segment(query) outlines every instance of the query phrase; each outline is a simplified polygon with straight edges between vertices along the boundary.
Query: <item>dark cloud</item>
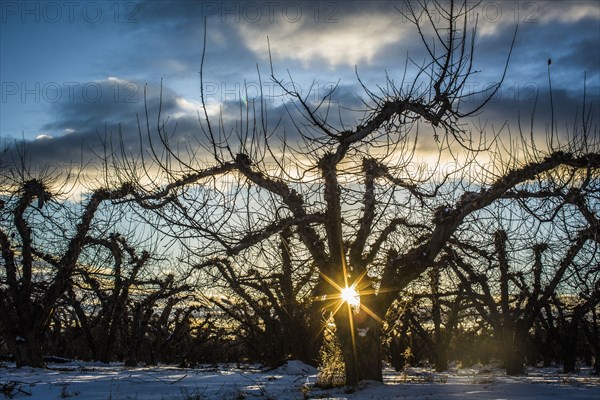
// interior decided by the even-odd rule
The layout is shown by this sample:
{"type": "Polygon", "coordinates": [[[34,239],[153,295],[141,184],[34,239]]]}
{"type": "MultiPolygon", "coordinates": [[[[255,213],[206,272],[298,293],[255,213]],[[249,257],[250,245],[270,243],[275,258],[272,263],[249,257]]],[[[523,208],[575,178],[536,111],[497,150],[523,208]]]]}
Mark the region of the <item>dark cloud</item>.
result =
{"type": "MultiPolygon", "coordinates": [[[[164,78],[162,102],[162,118],[169,117],[168,130],[176,129],[173,139],[195,144],[202,136],[196,110],[199,106],[199,72],[205,17],[207,21],[207,43],[204,75],[206,95],[216,122],[220,103],[225,133],[240,130],[240,105],[259,96],[261,84],[268,109],[268,126],[285,132],[290,140],[300,140],[298,129],[292,120],[306,122],[270,78],[266,38],[270,38],[275,74],[286,82],[293,78],[300,92],[314,105],[338,79],[341,84],[333,94],[328,119],[339,129],[359,123],[364,106],[357,96],[365,96],[356,76],[353,63],[340,61],[346,56],[357,60],[359,77],[372,90],[386,87],[386,73],[398,85],[403,77],[407,55],[419,64],[426,55],[416,30],[396,9],[407,11],[403,2],[298,2],[294,3],[274,2],[172,2],[146,1],[136,3],[136,23],[129,26],[126,37],[127,47],[115,46],[114,52],[95,62],[94,67],[104,77],[115,76],[120,79],[89,82],[87,92],[83,92],[84,82],[77,88],[74,99],[67,96],[49,106],[53,119],[39,128],[38,133],[49,136],[28,142],[31,157],[40,162],[66,162],[92,159],[101,148],[105,133],[116,139],[121,135],[124,146],[132,151],[139,148],[138,115],[145,129],[144,82],[149,82],[146,99],[152,134],[156,137],[156,121],[160,99],[160,77],[164,78]],[[327,49],[337,43],[349,43],[345,48],[327,49]],[[251,7],[259,7],[261,14],[259,19],[251,7]],[[102,95],[96,98],[98,87],[102,95]],[[377,20],[381,26],[372,27],[377,20]]],[[[588,100],[598,104],[600,60],[598,18],[593,14],[580,16],[562,3],[561,13],[555,13],[549,2],[535,2],[537,21],[530,23],[515,19],[503,3],[491,2],[504,8],[505,13],[497,21],[480,11],[480,35],[476,42],[475,73],[469,81],[470,90],[482,89],[500,79],[517,21],[519,30],[503,88],[479,117],[499,124],[508,120],[514,127],[519,118],[528,118],[537,98],[536,129],[543,130],[550,117],[547,58],[554,59],[551,69],[555,118],[562,126],[573,121],[578,106],[581,110],[583,72],[587,70],[588,100]]],[[[411,84],[416,68],[409,62],[405,85],[411,84]]],[[[484,95],[475,95],[464,107],[476,106],[484,95]]],[[[432,38],[432,32],[426,30],[426,39],[432,38]]]]}
{"type": "MultiPolygon", "coordinates": [[[[200,120],[204,118],[200,103],[191,103],[167,87],[163,86],[161,99],[161,87],[147,86],[144,100],[144,86],[133,82],[104,81],[86,84],[101,96],[77,96],[71,100],[60,101],[53,105],[55,121],[42,126],[43,136],[27,143],[28,157],[39,165],[56,163],[87,162],[95,160],[98,154],[103,154],[105,146],[124,147],[128,153],[139,154],[140,144],[139,132],[141,128],[144,146],[148,146],[147,127],[154,143],[159,143],[157,132],[159,105],[161,114],[160,122],[166,122],[165,127],[174,146],[179,142],[197,146],[199,142],[206,143],[197,113],[201,113],[200,120]],[[123,93],[121,98],[115,99],[116,93],[123,93]],[[146,106],[148,111],[148,127],[146,117],[146,106]]],[[[318,114],[330,121],[335,128],[340,129],[357,124],[364,113],[358,112],[365,107],[357,96],[357,88],[353,86],[318,87],[312,92],[305,88],[298,88],[311,106],[316,106],[326,94],[330,94],[330,103],[322,105],[318,114]]],[[[231,135],[232,148],[238,146],[236,136],[254,125],[254,111],[258,120],[261,116],[259,92],[255,91],[255,96],[234,96],[224,101],[208,101],[214,130],[222,130],[222,136],[231,135]],[[249,126],[245,118],[247,106],[250,114],[249,126]],[[217,122],[222,118],[222,126],[217,122]]],[[[264,90],[265,123],[269,130],[276,128],[278,133],[285,134],[292,143],[301,139],[298,126],[303,127],[308,123],[300,108],[290,102],[288,97],[283,95],[283,88],[276,92],[271,85],[271,92],[264,90]]],[[[309,131],[303,128],[304,133],[309,131]]]]}
{"type": "MultiPolygon", "coordinates": [[[[575,129],[580,130],[582,125],[583,98],[580,94],[561,89],[552,89],[552,96],[546,88],[535,92],[532,89],[520,97],[515,97],[515,90],[504,90],[491,100],[482,113],[473,119],[476,125],[482,123],[486,124],[488,128],[488,134],[492,134],[492,126],[497,130],[506,123],[504,134],[511,134],[514,140],[521,133],[528,138],[532,134],[539,141],[538,146],[545,145],[544,141],[551,128],[553,119],[556,137],[563,139],[574,134],[575,129]]],[[[585,107],[588,111],[597,110],[600,99],[599,94],[587,95],[585,107]]],[[[597,111],[593,117],[596,122],[598,117],[597,111]]],[[[592,132],[587,134],[597,135],[592,132]]]]}
{"type": "MultiPolygon", "coordinates": [[[[139,3],[137,31],[134,44],[142,50],[118,61],[133,66],[143,58],[145,63],[154,63],[166,57],[174,57],[189,70],[195,71],[199,69],[205,18],[207,23],[206,73],[212,80],[237,80],[245,68],[254,74],[254,64],[258,62],[263,64],[268,61],[267,38],[270,37],[273,60],[276,65],[283,68],[310,68],[314,72],[327,72],[329,65],[320,52],[310,60],[310,65],[297,64],[294,59],[278,58],[277,53],[288,51],[291,45],[305,50],[320,45],[324,38],[336,37],[349,31],[369,28],[369,24],[380,25],[377,21],[392,21],[392,25],[407,28],[410,24],[396,9],[406,10],[402,1],[370,1],[367,7],[362,1],[286,2],[204,1],[200,2],[177,1],[171,2],[145,1],[139,3]],[[301,43],[306,32],[319,40],[301,43]],[[248,47],[249,41],[263,50],[256,52],[248,47]],[[285,37],[290,31],[295,32],[289,37],[285,37]],[[222,65],[230,66],[226,71],[222,65]]],[[[381,40],[363,34],[364,43],[349,43],[346,53],[355,51],[362,46],[364,52],[370,51],[369,47],[381,40]]],[[[404,36],[400,46],[396,45],[392,54],[402,57],[418,43],[404,36]]],[[[372,62],[378,64],[378,69],[389,68],[398,63],[397,57],[390,63],[378,59],[390,55],[387,47],[385,52],[377,52],[372,62]]],[[[352,74],[354,66],[351,62],[348,72],[352,74]]],[[[339,49],[330,49],[330,55],[339,49]]]]}
{"type": "MultiPolygon", "coordinates": [[[[145,134],[146,124],[146,106],[148,110],[150,128],[156,135],[156,129],[159,106],[162,102],[161,114],[164,121],[169,116],[190,112],[182,109],[178,102],[179,97],[170,89],[163,87],[161,100],[161,88],[156,86],[148,86],[135,82],[109,80],[98,82],[90,82],[80,85],[85,89],[73,91],[73,97],[62,96],[62,99],[51,106],[55,120],[40,127],[43,134],[36,140],[27,142],[28,156],[38,164],[55,163],[87,162],[93,160],[96,154],[102,154],[104,146],[112,141],[116,146],[121,140],[126,149],[139,149],[138,117],[145,134]],[[144,98],[144,89],[146,89],[146,98],[144,98]]],[[[184,133],[190,134],[191,124],[187,121],[183,121],[184,133]]],[[[22,145],[15,143],[13,149],[22,145]]]]}
{"type": "MultiPolygon", "coordinates": [[[[507,80],[521,83],[534,82],[540,86],[547,81],[547,59],[552,58],[553,86],[569,90],[580,91],[584,71],[588,72],[588,86],[598,88],[600,84],[598,76],[600,69],[600,35],[599,16],[590,15],[589,17],[573,22],[554,20],[544,23],[542,17],[537,23],[520,24],[509,66],[507,80]]],[[[475,57],[477,68],[482,70],[484,79],[493,80],[493,74],[498,74],[508,52],[516,24],[506,24],[497,29],[493,35],[480,35],[477,41],[475,57]]],[[[542,2],[537,5],[541,11],[547,9],[552,5],[542,2]]]]}
{"type": "MultiPolygon", "coordinates": [[[[131,103],[122,104],[109,100],[65,102],[57,103],[54,107],[56,121],[43,127],[43,131],[52,138],[42,138],[28,142],[28,156],[39,165],[58,163],[87,162],[96,160],[96,154],[102,154],[108,141],[120,152],[119,146],[124,146],[126,152],[136,155],[140,149],[138,118],[146,152],[148,144],[145,107],[147,103],[150,134],[155,143],[159,143],[157,135],[158,113],[160,101],[160,87],[149,86],[144,104],[143,88],[132,99],[131,103]]],[[[527,134],[535,107],[534,125],[537,134],[543,134],[552,117],[549,92],[535,87],[521,89],[520,94],[515,88],[503,87],[477,118],[486,121],[497,128],[507,121],[514,133],[520,121],[527,134]]],[[[206,144],[196,112],[202,112],[198,103],[188,103],[169,88],[163,87],[161,117],[175,147],[184,148],[182,144],[196,146],[200,143],[206,144]]],[[[213,128],[221,131],[222,136],[231,136],[231,148],[238,152],[241,145],[237,139],[254,126],[253,109],[257,114],[256,118],[261,119],[260,99],[251,97],[244,100],[232,98],[212,107],[211,120],[213,128]],[[246,120],[246,105],[250,113],[250,119],[246,120]],[[220,115],[222,125],[217,124],[220,115]]],[[[301,134],[316,134],[301,109],[282,96],[264,97],[266,124],[270,134],[274,129],[279,137],[285,135],[290,144],[301,143],[301,134]]],[[[318,114],[329,121],[334,128],[340,130],[357,125],[364,116],[365,107],[359,96],[369,103],[369,99],[356,85],[338,86],[331,96],[331,103],[322,106],[318,114]]],[[[553,91],[554,117],[560,134],[564,135],[581,112],[583,106],[581,97],[572,95],[569,91],[558,89],[553,91]]],[[[476,108],[484,98],[482,94],[463,103],[464,111],[476,108]]],[[[319,103],[319,93],[305,93],[311,107],[319,103]]],[[[590,104],[598,104],[600,97],[588,93],[588,110],[590,104]]],[[[115,87],[113,82],[98,83],[103,91],[115,87]]]]}

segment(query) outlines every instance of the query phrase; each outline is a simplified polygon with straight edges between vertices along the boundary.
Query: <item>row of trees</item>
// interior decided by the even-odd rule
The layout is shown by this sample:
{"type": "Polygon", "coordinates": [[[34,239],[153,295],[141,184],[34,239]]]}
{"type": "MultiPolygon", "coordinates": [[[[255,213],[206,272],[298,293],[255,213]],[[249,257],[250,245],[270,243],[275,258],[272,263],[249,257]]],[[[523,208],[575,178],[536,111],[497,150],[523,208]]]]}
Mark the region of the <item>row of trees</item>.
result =
{"type": "MultiPolygon", "coordinates": [[[[326,374],[332,364],[339,368],[340,361],[327,345],[320,351],[322,336],[332,324],[323,303],[297,291],[299,279],[291,281],[293,295],[285,298],[281,292],[287,286],[278,272],[257,277],[254,271],[236,285],[225,278],[219,296],[204,297],[194,288],[176,281],[171,274],[161,279],[146,276],[142,258],[136,258],[134,249],[126,247],[124,237],[113,235],[102,246],[111,249],[110,265],[96,258],[93,269],[84,264],[78,267],[65,293],[54,306],[53,316],[39,344],[41,353],[71,358],[110,361],[123,361],[132,367],[141,362],[152,364],[159,362],[176,363],[181,365],[244,360],[276,365],[291,356],[316,365],[318,359],[326,374]]],[[[439,372],[447,369],[449,360],[457,360],[465,364],[502,359],[509,373],[523,373],[525,363],[532,365],[562,362],[565,372],[575,371],[577,359],[581,359],[598,369],[600,326],[597,319],[598,294],[594,268],[578,269],[578,273],[562,280],[562,284],[577,287],[580,292],[567,295],[548,291],[548,285],[537,291],[551,293],[528,321],[522,316],[532,312],[527,304],[535,303],[535,297],[523,282],[539,282],[541,274],[557,273],[540,262],[540,248],[532,248],[527,268],[502,276],[492,270],[476,274],[472,265],[463,265],[464,259],[442,260],[408,288],[386,316],[382,336],[384,357],[398,370],[409,364],[431,362],[439,372]],[[506,306],[502,297],[489,295],[492,287],[511,284],[511,296],[506,306]],[[465,274],[473,274],[464,286],[465,274]]],[[[283,237],[279,248],[272,248],[274,257],[281,257],[281,268],[290,265],[289,245],[283,237]]],[[[5,331],[0,347],[4,353],[14,351],[9,342],[11,332],[5,331]]],[[[40,292],[48,289],[47,282],[36,280],[40,292]]],[[[30,365],[22,356],[15,358],[23,365],[30,365]]],[[[38,275],[42,275],[43,265],[37,264],[38,275]]],[[[19,338],[16,342],[23,345],[27,339],[19,338]]]]}
{"type": "MultiPolygon", "coordinates": [[[[598,136],[589,113],[584,112],[570,132],[559,134],[553,122],[548,129],[548,146],[541,146],[538,131],[524,132],[510,138],[502,131],[490,134],[465,124],[491,100],[502,82],[490,90],[482,104],[464,103],[471,74],[476,28],[468,29],[469,4],[435,4],[446,22],[442,27],[425,13],[407,2],[405,17],[415,25],[431,58],[420,67],[411,86],[390,81],[378,92],[364,86],[363,109],[352,113],[333,100],[334,90],[316,103],[289,89],[294,84],[270,75],[287,92],[286,115],[275,125],[263,96],[239,105],[239,119],[224,115],[212,122],[204,105],[196,149],[182,144],[159,113],[154,133],[146,116],[147,137],[141,138],[139,156],[113,151],[107,141],[99,175],[80,202],[65,198],[70,183],[80,185],[84,179],[47,170],[35,175],[26,168],[25,150],[16,161],[5,157],[2,164],[0,310],[2,337],[20,365],[42,366],[45,341],[50,335],[57,350],[63,338],[80,331],[85,351],[73,354],[107,361],[119,357],[132,365],[139,361],[174,361],[166,351],[172,343],[180,363],[200,348],[230,347],[224,358],[240,354],[272,362],[291,356],[316,364],[326,322],[333,318],[349,386],[364,379],[381,380],[385,351],[400,366],[408,347],[415,353],[420,342],[440,370],[445,369],[450,350],[465,332],[494,339],[510,374],[522,373],[529,339],[539,343],[561,343],[563,355],[540,349],[545,362],[556,358],[572,368],[582,342],[598,357],[599,260],[598,255],[600,192],[598,136]],[[429,138],[438,148],[433,154],[419,151],[419,142],[429,138]],[[164,248],[177,248],[177,263],[166,261],[164,248]]],[[[507,67],[514,42],[507,49],[507,67]]]]}

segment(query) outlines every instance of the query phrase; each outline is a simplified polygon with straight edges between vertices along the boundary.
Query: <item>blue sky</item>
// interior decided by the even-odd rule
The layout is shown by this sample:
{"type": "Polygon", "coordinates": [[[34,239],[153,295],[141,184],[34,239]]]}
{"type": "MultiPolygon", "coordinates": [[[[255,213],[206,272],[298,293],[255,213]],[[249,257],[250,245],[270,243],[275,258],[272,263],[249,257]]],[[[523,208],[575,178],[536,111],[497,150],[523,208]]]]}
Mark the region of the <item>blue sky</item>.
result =
{"type": "MultiPolygon", "coordinates": [[[[385,85],[385,71],[394,79],[401,79],[407,56],[420,61],[425,55],[415,30],[396,10],[405,8],[402,1],[338,2],[237,2],[87,1],[58,2],[2,0],[0,30],[0,79],[2,86],[0,117],[0,142],[11,143],[24,137],[36,162],[68,162],[92,156],[88,149],[98,145],[98,132],[117,131],[120,123],[125,143],[133,146],[137,139],[136,115],[144,113],[144,85],[151,114],[156,109],[161,81],[163,86],[163,113],[178,123],[178,135],[195,136],[199,131],[197,112],[200,105],[199,74],[205,18],[207,22],[207,45],[204,69],[208,100],[215,111],[220,104],[240,100],[240,88],[247,84],[250,98],[258,94],[258,66],[265,93],[273,95],[268,102],[275,115],[282,110],[281,92],[269,79],[268,36],[275,73],[287,80],[289,72],[304,93],[313,81],[320,94],[339,80],[340,87],[336,95],[341,105],[357,105],[356,93],[361,92],[355,73],[355,66],[362,80],[370,86],[385,85]]],[[[514,29],[519,24],[517,40],[504,86],[498,97],[487,109],[483,117],[494,123],[505,121],[515,124],[518,115],[530,115],[537,92],[539,105],[536,118],[542,124],[549,121],[547,59],[552,58],[552,85],[557,119],[562,123],[572,123],[576,108],[581,106],[584,71],[587,75],[587,97],[597,111],[600,97],[600,7],[597,1],[497,1],[483,3],[474,11],[479,25],[474,67],[480,72],[471,80],[474,87],[484,87],[500,78],[514,29]]]]}

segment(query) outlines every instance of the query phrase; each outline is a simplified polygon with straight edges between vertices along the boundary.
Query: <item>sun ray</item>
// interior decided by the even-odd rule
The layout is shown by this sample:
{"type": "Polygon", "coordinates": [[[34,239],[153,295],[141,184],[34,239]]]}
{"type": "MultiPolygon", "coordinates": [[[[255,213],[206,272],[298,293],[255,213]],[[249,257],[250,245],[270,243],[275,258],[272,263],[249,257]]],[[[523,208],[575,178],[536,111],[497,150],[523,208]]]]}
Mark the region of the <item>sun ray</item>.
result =
{"type": "Polygon", "coordinates": [[[359,276],[354,282],[353,285],[355,285],[357,287],[359,286],[361,281],[363,280],[367,273],[367,271],[368,270],[364,269],[359,276]]]}
{"type": "Polygon", "coordinates": [[[360,308],[376,320],[377,322],[382,323],[384,321],[371,310],[366,306],[362,304],[361,303],[360,308]]]}
{"type": "Polygon", "coordinates": [[[321,276],[336,289],[341,292],[342,291],[342,287],[341,287],[332,279],[325,274],[321,272],[320,271],[321,276]]]}
{"type": "Polygon", "coordinates": [[[343,305],[345,303],[342,301],[338,301],[336,305],[334,310],[333,310],[332,314],[335,315],[343,305]]]}

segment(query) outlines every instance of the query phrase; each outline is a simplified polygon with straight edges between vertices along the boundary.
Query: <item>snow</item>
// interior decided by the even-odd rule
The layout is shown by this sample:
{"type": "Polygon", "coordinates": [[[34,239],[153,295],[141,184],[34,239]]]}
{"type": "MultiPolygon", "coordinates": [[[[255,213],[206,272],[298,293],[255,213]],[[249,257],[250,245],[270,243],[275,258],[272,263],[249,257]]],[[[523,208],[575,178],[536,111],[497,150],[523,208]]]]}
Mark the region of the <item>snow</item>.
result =
{"type": "Polygon", "coordinates": [[[121,400],[272,399],[334,399],[338,400],[389,399],[450,400],[455,399],[478,400],[537,400],[546,399],[563,400],[600,399],[600,377],[590,375],[590,371],[584,368],[577,374],[560,374],[560,368],[530,368],[526,377],[508,377],[498,368],[478,365],[468,368],[451,368],[450,372],[436,373],[424,368],[410,368],[398,373],[386,367],[384,374],[384,382],[362,381],[359,390],[349,393],[343,388],[323,390],[314,387],[318,370],[299,361],[290,361],[276,369],[268,370],[258,365],[238,365],[224,364],[194,368],[179,368],[168,366],[125,368],[122,364],[84,363],[50,364],[47,369],[17,368],[12,363],[0,364],[0,387],[9,389],[13,399],[49,400],[54,399],[121,400]]]}

